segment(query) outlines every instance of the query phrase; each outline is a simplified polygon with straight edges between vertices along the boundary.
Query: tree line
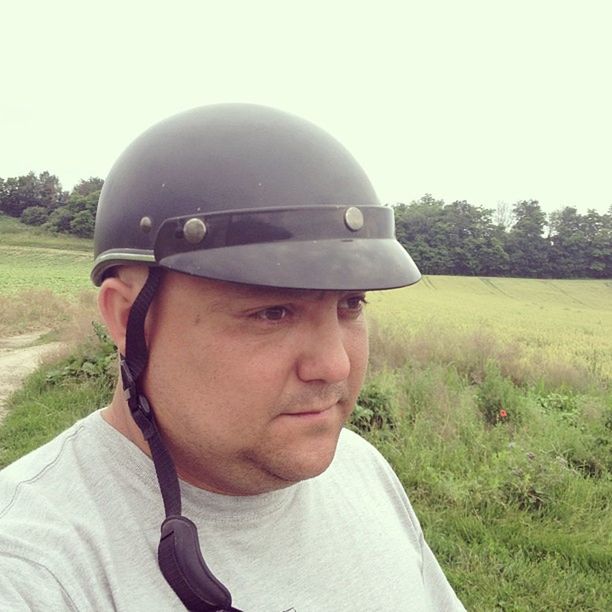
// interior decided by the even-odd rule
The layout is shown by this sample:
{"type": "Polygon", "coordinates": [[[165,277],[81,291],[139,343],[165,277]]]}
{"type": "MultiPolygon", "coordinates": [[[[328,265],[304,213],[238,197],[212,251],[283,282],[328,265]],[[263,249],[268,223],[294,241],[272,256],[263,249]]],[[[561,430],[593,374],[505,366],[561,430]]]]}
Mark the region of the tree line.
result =
{"type": "MultiPolygon", "coordinates": [[[[428,194],[409,204],[394,204],[397,238],[411,255],[424,274],[534,277],[539,278],[612,278],[612,204],[605,215],[591,209],[580,215],[575,207],[567,207],[546,216],[537,200],[521,200],[510,206],[498,206],[496,211],[471,204],[464,200],[447,203],[428,194]]],[[[104,181],[96,176],[81,180],[70,192],[63,190],[58,178],[46,171],[37,175],[32,172],[22,176],[0,179],[0,212],[18,218],[23,222],[55,232],[67,233],[86,238],[92,237],[98,200],[104,181]]]]}
{"type": "Polygon", "coordinates": [[[85,238],[92,238],[98,200],[104,181],[96,176],[81,180],[70,192],[63,190],[58,177],[46,171],[37,175],[33,172],[18,177],[0,178],[0,212],[10,216],[19,218],[24,223],[35,226],[39,226],[48,231],[71,234],[85,238]]]}
{"type": "Polygon", "coordinates": [[[590,208],[585,215],[579,214],[576,208],[569,206],[548,215],[542,211],[537,200],[521,200],[510,206],[500,206],[496,211],[473,205],[464,200],[446,204],[428,194],[416,202],[395,205],[396,229],[398,239],[411,255],[423,273],[428,274],[528,277],[537,278],[612,278],[612,204],[604,215],[590,208]]]}

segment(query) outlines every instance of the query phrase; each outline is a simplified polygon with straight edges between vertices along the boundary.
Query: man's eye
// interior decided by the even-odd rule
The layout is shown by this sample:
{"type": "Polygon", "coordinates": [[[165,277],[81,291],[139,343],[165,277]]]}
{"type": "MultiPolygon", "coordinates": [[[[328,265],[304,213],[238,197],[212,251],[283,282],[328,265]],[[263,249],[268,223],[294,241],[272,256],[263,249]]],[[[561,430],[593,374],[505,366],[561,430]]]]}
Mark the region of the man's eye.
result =
{"type": "Polygon", "coordinates": [[[356,314],[360,313],[363,309],[363,307],[366,302],[365,296],[361,295],[356,296],[351,296],[346,298],[340,302],[338,308],[345,311],[356,314]]]}
{"type": "Polygon", "coordinates": [[[289,312],[287,308],[282,306],[273,306],[262,310],[255,313],[254,316],[258,319],[266,321],[279,321],[285,318],[289,312]]]}

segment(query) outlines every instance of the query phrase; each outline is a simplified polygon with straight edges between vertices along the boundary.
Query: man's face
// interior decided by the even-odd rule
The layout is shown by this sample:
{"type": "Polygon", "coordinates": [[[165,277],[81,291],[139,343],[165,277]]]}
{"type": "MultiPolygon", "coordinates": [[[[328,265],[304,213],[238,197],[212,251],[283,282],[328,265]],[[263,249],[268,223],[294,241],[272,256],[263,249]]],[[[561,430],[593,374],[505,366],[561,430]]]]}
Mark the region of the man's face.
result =
{"type": "Polygon", "coordinates": [[[352,410],[364,378],[368,353],[367,328],[362,310],[364,292],[297,291],[260,288],[200,279],[177,273],[167,273],[152,311],[149,329],[150,360],[145,379],[145,391],[151,401],[181,476],[195,485],[218,492],[237,495],[254,494],[280,488],[322,473],[332,461],[341,427],[352,410]]]}

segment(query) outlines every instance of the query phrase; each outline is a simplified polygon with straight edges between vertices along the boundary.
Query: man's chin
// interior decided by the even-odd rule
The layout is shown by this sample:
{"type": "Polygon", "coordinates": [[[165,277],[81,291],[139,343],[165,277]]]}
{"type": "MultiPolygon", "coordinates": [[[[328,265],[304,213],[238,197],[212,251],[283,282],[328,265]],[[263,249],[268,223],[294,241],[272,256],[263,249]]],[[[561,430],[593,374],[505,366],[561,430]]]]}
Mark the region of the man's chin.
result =
{"type": "Polygon", "coordinates": [[[291,484],[317,477],[327,470],[333,460],[336,450],[337,438],[335,442],[313,448],[305,449],[299,454],[295,448],[293,453],[285,453],[281,456],[277,456],[273,466],[269,466],[271,472],[280,479],[291,484]]]}

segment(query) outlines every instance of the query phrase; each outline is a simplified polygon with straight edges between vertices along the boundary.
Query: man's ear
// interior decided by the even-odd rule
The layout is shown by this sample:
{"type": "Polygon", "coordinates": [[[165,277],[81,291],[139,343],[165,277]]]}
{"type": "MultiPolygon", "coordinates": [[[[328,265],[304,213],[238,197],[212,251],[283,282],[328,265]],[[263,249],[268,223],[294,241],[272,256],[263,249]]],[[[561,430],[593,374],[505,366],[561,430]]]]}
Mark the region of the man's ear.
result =
{"type": "Polygon", "coordinates": [[[145,282],[147,277],[147,268],[143,266],[126,266],[120,268],[115,276],[107,278],[101,284],[98,295],[98,308],[110,335],[122,355],[125,355],[125,346],[128,316],[133,303],[145,282]]]}

